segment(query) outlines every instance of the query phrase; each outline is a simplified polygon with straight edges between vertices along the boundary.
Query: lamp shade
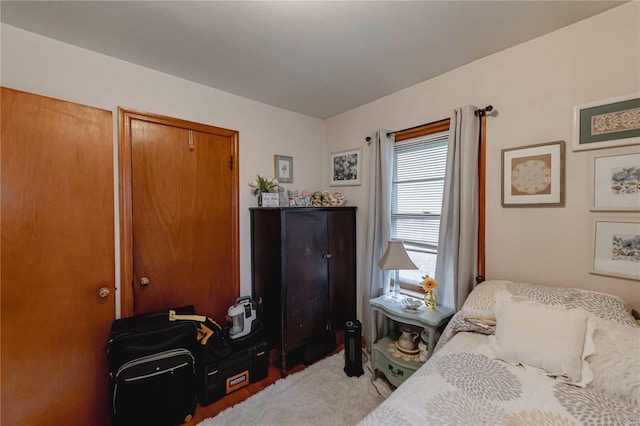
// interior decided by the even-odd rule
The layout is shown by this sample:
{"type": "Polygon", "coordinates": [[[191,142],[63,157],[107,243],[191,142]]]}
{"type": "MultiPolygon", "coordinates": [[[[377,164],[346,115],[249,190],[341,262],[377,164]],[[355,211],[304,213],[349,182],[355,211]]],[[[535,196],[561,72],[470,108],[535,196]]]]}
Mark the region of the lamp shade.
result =
{"type": "Polygon", "coordinates": [[[419,269],[409,257],[405,249],[402,241],[396,240],[392,240],[388,242],[387,248],[385,253],[378,263],[378,264],[382,270],[415,270],[419,269]]]}

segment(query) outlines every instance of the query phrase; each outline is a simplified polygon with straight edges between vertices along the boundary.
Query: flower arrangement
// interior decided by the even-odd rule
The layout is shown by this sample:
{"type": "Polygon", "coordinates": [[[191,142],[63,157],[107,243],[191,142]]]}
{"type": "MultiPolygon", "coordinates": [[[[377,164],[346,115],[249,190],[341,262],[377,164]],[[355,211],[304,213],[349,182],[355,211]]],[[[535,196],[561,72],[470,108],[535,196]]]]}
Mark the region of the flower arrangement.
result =
{"type": "Polygon", "coordinates": [[[422,277],[423,280],[421,285],[424,291],[426,292],[433,291],[439,285],[438,281],[434,278],[433,278],[428,275],[424,275],[426,276],[422,277]]]}
{"type": "Polygon", "coordinates": [[[263,193],[270,193],[278,191],[279,184],[278,180],[270,176],[258,173],[256,180],[252,180],[248,182],[249,186],[253,189],[253,195],[257,196],[263,193]]]}
{"type": "Polygon", "coordinates": [[[425,304],[428,309],[434,309],[437,307],[438,301],[437,297],[433,291],[439,284],[437,280],[425,274],[421,285],[426,294],[425,293],[424,300],[425,304]]]}

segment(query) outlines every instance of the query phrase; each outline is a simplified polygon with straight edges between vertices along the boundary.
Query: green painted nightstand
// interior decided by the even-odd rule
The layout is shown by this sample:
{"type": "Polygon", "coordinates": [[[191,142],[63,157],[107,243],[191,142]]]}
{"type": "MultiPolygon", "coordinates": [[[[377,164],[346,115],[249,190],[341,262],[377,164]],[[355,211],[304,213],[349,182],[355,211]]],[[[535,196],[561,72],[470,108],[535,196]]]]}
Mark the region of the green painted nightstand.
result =
{"type": "Polygon", "coordinates": [[[449,320],[454,313],[453,309],[441,306],[434,309],[427,309],[423,304],[418,310],[411,310],[405,309],[402,303],[381,296],[370,300],[372,315],[372,364],[374,371],[374,378],[378,371],[383,373],[392,385],[398,386],[415,372],[424,363],[415,361],[408,361],[395,357],[389,352],[388,348],[398,337],[390,334],[389,319],[400,323],[423,327],[428,334],[427,350],[428,358],[432,353],[439,336],[438,328],[449,320]],[[378,339],[376,326],[378,319],[378,315],[383,315],[386,319],[385,324],[386,332],[378,339]]]}

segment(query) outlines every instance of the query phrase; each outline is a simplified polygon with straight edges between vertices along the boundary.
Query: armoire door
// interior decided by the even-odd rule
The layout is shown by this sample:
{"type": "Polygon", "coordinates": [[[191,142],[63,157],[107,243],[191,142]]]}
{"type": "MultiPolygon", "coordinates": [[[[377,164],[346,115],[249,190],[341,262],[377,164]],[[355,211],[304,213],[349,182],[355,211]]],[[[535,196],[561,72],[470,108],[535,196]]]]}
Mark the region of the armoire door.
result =
{"type": "Polygon", "coordinates": [[[222,321],[229,307],[239,295],[237,188],[237,132],[153,115],[122,110],[121,115],[127,130],[125,139],[121,140],[130,155],[128,161],[130,179],[122,181],[130,197],[123,205],[130,210],[131,228],[125,227],[125,241],[131,241],[131,251],[124,250],[124,256],[131,256],[131,270],[123,273],[123,283],[131,282],[132,314],[140,314],[187,305],[195,305],[196,311],[222,321]]]}
{"type": "Polygon", "coordinates": [[[346,321],[356,319],[356,212],[355,208],[341,208],[327,213],[328,219],[327,224],[328,228],[330,261],[328,263],[328,271],[330,287],[330,306],[332,329],[343,329],[346,321]]]}
{"type": "Polygon", "coordinates": [[[284,214],[283,273],[283,305],[286,337],[285,342],[286,349],[293,349],[309,337],[323,333],[327,330],[329,309],[329,294],[327,260],[328,249],[327,242],[327,214],[323,212],[316,212],[312,211],[302,212],[289,211],[284,214]]]}
{"type": "Polygon", "coordinates": [[[1,425],[108,425],[108,370],[104,348],[108,340],[110,326],[115,317],[114,293],[115,289],[113,156],[113,124],[111,112],[9,89],[1,88],[1,307],[1,425]]]}

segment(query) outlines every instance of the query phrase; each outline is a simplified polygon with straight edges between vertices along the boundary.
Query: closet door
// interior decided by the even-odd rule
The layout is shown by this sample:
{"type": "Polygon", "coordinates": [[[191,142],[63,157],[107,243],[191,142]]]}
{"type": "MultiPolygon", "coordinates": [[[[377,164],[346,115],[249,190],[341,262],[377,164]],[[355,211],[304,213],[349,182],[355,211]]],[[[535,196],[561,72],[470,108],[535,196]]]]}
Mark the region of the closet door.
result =
{"type": "Polygon", "coordinates": [[[95,425],[108,424],[107,391],[108,370],[104,348],[108,340],[110,326],[115,317],[114,294],[115,289],[113,156],[112,113],[107,111],[2,88],[1,121],[1,307],[1,425],[95,425]]]}
{"type": "Polygon", "coordinates": [[[125,118],[130,152],[130,181],[124,182],[131,195],[130,201],[131,228],[125,238],[131,241],[131,271],[122,274],[131,278],[131,286],[133,315],[193,304],[198,312],[223,320],[228,308],[239,294],[237,218],[237,132],[151,115],[128,113],[125,118]]]}

